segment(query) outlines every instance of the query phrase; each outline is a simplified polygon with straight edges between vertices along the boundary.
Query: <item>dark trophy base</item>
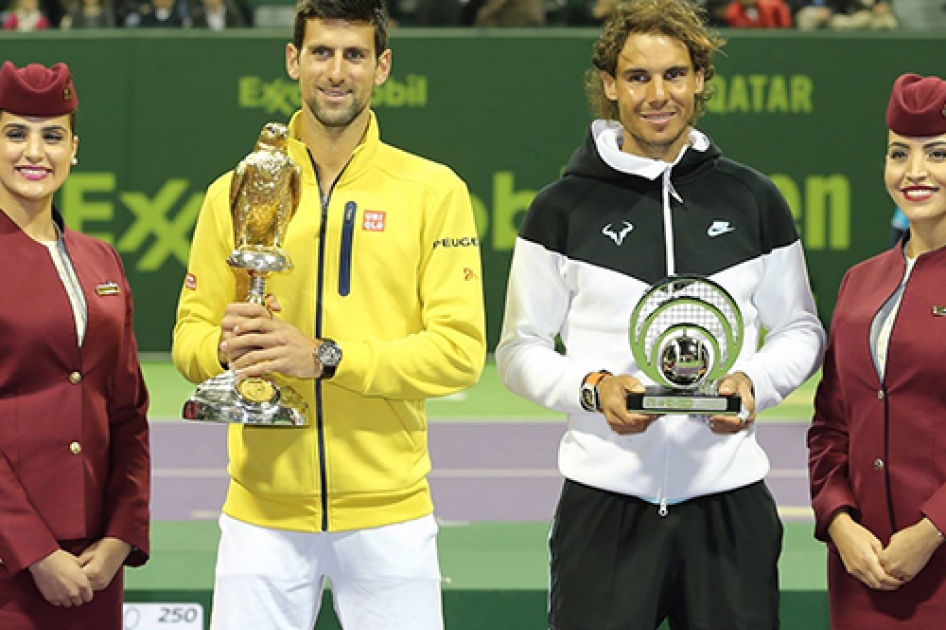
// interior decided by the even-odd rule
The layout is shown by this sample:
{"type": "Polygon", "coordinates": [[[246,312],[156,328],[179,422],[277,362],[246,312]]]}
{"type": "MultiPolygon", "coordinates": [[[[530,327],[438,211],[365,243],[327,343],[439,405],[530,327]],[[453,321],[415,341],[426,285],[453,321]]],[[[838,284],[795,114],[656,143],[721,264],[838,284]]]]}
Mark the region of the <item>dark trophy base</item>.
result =
{"type": "Polygon", "coordinates": [[[183,407],[182,416],[185,420],[208,422],[251,425],[265,427],[299,427],[309,425],[306,416],[307,403],[299,394],[287,385],[278,385],[270,378],[256,378],[238,379],[234,372],[228,371],[200,384],[195,392],[183,407]]]}
{"type": "Polygon", "coordinates": [[[627,398],[627,407],[629,411],[646,414],[658,415],[678,413],[709,415],[738,415],[741,410],[741,396],[735,395],[723,396],[715,393],[699,391],[674,390],[655,387],[647,387],[645,393],[628,393],[627,398]]]}

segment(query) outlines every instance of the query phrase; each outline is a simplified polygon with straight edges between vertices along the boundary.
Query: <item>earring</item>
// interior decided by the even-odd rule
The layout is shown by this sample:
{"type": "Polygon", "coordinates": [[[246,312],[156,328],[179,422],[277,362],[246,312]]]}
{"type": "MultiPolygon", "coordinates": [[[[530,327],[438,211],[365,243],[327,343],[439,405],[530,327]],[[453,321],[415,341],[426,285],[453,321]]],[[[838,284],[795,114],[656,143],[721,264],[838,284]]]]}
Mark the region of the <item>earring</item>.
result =
{"type": "Polygon", "coordinates": [[[74,166],[78,165],[78,160],[77,156],[74,156],[71,160],[71,165],[74,166]]]}

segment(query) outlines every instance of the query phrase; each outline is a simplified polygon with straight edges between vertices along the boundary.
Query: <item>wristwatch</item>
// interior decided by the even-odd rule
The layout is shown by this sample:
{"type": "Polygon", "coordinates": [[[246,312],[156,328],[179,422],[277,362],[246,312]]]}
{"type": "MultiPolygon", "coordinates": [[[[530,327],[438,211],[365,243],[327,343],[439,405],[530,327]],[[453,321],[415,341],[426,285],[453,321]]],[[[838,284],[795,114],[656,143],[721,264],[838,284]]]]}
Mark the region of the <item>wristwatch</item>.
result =
{"type": "Polygon", "coordinates": [[[610,372],[601,369],[601,371],[590,373],[583,380],[580,389],[580,404],[585,411],[593,412],[601,410],[598,392],[598,385],[605,376],[612,376],[610,372]]]}
{"type": "Polygon", "coordinates": [[[343,355],[341,349],[333,339],[325,338],[314,351],[314,355],[317,361],[321,364],[322,368],[321,378],[329,378],[333,377],[341,360],[343,355]]]}

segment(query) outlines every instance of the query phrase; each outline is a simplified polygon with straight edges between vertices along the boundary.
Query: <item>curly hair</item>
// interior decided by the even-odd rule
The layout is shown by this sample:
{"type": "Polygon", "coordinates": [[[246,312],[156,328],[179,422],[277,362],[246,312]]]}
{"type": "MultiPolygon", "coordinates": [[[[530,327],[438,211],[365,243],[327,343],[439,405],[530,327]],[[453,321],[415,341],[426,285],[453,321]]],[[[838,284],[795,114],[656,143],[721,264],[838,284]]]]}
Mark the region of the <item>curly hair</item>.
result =
{"type": "Polygon", "coordinates": [[[618,57],[631,34],[659,34],[677,39],[687,47],[694,69],[704,73],[704,91],[695,95],[696,99],[692,125],[705,110],[705,106],[712,96],[713,90],[707,85],[715,73],[713,54],[726,43],[723,38],[707,30],[704,19],[705,12],[690,0],[631,0],[619,4],[605,24],[602,35],[595,44],[592,59],[593,67],[586,72],[585,79],[586,92],[592,112],[596,117],[618,120],[618,104],[605,96],[601,78],[601,71],[615,76],[618,57]]]}
{"type": "Polygon", "coordinates": [[[293,43],[298,50],[303,46],[307,22],[312,19],[340,19],[345,21],[369,24],[375,27],[375,55],[380,56],[388,47],[388,17],[383,0],[298,0],[295,8],[293,38],[293,43]]]}

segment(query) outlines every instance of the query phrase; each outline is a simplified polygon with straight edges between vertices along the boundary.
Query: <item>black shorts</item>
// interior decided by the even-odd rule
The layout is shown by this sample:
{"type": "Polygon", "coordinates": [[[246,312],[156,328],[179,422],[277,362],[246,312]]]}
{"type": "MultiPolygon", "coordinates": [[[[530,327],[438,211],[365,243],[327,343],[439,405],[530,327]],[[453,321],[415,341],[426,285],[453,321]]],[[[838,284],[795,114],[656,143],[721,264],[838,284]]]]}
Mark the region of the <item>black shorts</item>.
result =
{"type": "Polygon", "coordinates": [[[779,628],[778,613],[779,596],[777,564],[782,545],[783,528],[774,501],[764,482],[727,492],[700,497],[668,507],[667,516],[659,516],[658,506],[637,498],[601,490],[566,479],[550,536],[551,567],[549,617],[549,630],[654,630],[667,618],[672,630],[773,630],[779,628]]]}

